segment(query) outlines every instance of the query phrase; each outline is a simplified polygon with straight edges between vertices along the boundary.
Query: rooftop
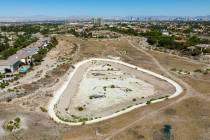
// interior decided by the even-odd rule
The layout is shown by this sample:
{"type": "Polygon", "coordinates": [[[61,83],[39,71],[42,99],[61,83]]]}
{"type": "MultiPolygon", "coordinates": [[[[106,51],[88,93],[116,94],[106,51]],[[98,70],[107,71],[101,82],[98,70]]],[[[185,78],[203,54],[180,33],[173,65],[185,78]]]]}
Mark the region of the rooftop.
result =
{"type": "Polygon", "coordinates": [[[210,44],[200,44],[196,45],[196,47],[203,48],[210,48],[210,44]]]}
{"type": "Polygon", "coordinates": [[[27,57],[31,56],[35,54],[39,51],[40,47],[42,47],[44,44],[45,43],[50,41],[50,37],[45,37],[47,38],[41,38],[36,42],[31,44],[25,48],[21,49],[22,50],[17,51],[17,53],[7,58],[9,59],[5,60],[0,60],[0,66],[11,65],[15,64],[18,61],[27,57]]]}

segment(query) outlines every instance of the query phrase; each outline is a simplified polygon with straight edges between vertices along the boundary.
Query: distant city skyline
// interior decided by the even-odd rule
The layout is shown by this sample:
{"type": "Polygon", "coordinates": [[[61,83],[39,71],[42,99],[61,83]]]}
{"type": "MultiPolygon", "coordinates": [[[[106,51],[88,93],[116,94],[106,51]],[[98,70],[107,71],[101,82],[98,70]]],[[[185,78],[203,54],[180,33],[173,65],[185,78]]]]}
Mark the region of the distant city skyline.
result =
{"type": "Polygon", "coordinates": [[[9,0],[5,1],[0,1],[0,17],[10,17],[15,16],[20,17],[24,17],[36,15],[41,15],[61,17],[76,16],[95,16],[102,17],[125,16],[201,16],[210,15],[210,0],[202,0],[204,1],[198,0],[73,0],[16,0],[9,0]]]}

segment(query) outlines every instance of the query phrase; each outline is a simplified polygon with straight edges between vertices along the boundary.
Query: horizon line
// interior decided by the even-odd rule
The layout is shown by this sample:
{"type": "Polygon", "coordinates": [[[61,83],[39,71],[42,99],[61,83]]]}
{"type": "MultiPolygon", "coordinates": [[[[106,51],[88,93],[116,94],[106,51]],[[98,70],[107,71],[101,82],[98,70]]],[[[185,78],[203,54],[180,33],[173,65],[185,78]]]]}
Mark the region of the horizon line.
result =
{"type": "Polygon", "coordinates": [[[74,17],[132,17],[130,16],[135,17],[201,17],[210,16],[210,12],[209,14],[197,15],[191,16],[193,15],[119,15],[107,16],[101,15],[102,16],[97,15],[99,16],[94,15],[96,16],[92,15],[73,15],[63,16],[51,15],[37,14],[25,16],[17,16],[13,15],[7,16],[1,16],[0,14],[0,18],[3,17],[9,17],[7,18],[12,17],[22,18],[33,17],[39,17],[37,16],[44,17],[52,17],[56,18],[55,17],[59,18],[74,17]]]}

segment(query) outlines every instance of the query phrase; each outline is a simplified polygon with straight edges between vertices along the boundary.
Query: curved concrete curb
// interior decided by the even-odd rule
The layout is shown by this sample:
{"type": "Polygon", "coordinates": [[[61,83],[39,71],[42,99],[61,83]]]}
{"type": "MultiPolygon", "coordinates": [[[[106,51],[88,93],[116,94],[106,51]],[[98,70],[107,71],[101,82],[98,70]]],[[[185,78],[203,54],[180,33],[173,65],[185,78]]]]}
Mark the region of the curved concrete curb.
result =
{"type": "MultiPolygon", "coordinates": [[[[172,80],[168,78],[158,74],[145,69],[141,68],[138,67],[121,61],[108,59],[94,58],[86,60],[80,62],[75,65],[75,68],[73,72],[69,74],[68,79],[69,80],[65,81],[61,88],[60,88],[56,91],[54,96],[50,102],[48,108],[48,113],[51,118],[58,123],[65,124],[73,126],[78,126],[83,124],[82,122],[74,123],[70,122],[66,122],[62,120],[59,119],[56,115],[54,109],[54,107],[59,100],[62,94],[68,85],[68,84],[71,80],[73,76],[80,66],[88,62],[93,61],[102,61],[113,62],[121,64],[138,70],[154,76],[161,79],[166,81],[173,85],[176,89],[176,92],[172,95],[167,98],[170,99],[179,96],[183,91],[183,89],[179,84],[172,80]]],[[[103,121],[109,119],[113,118],[131,111],[137,108],[142,107],[148,105],[145,103],[137,105],[131,107],[127,109],[113,114],[105,117],[88,121],[85,122],[85,124],[91,124],[103,121]]],[[[157,100],[151,101],[151,105],[153,103],[157,103],[165,100],[164,97],[163,99],[159,99],[157,100]]]]}

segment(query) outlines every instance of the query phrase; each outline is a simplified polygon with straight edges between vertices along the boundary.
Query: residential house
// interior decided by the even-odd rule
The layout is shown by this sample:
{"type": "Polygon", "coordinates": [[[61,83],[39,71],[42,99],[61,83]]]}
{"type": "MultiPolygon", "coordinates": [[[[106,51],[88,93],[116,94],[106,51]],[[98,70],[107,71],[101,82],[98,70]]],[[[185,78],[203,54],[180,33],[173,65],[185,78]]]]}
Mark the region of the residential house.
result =
{"type": "Polygon", "coordinates": [[[38,42],[33,43],[27,47],[20,50],[16,52],[17,53],[11,56],[6,60],[0,60],[0,73],[13,73],[22,65],[20,64],[25,64],[29,65],[33,63],[32,56],[38,53],[39,50],[45,47],[49,44],[50,40],[50,38],[49,37],[45,38],[42,38],[37,41],[38,42]]]}

